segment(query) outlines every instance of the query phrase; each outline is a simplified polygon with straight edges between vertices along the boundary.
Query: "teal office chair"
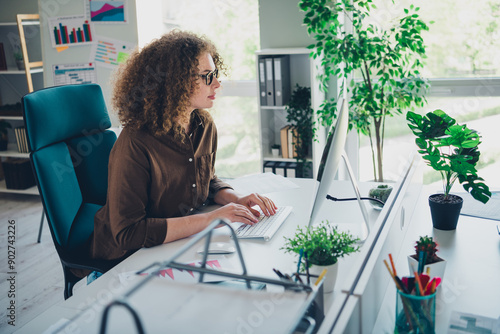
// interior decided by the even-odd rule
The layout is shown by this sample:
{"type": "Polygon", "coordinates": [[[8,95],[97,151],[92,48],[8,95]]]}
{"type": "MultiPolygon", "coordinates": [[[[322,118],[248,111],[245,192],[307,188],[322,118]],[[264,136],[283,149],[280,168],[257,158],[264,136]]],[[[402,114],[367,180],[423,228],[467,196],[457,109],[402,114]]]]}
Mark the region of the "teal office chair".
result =
{"type": "Polygon", "coordinates": [[[94,229],[94,215],[106,202],[109,153],[116,140],[116,134],[108,129],[111,125],[100,86],[92,84],[53,87],[44,89],[25,95],[22,99],[23,114],[30,154],[30,158],[38,188],[54,244],[62,264],[65,282],[64,299],[71,297],[74,284],[81,279],[71,272],[71,268],[95,271],[104,273],[118,262],[93,260],[87,257],[88,241],[94,229]]]}

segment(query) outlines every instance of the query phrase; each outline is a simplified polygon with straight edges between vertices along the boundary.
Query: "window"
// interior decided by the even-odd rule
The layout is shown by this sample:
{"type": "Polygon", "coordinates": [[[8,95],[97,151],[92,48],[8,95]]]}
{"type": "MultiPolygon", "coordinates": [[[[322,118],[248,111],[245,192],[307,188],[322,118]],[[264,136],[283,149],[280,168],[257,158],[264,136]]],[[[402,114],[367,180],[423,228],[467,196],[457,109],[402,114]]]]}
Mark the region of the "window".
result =
{"type": "Polygon", "coordinates": [[[216,44],[230,70],[229,76],[221,79],[223,87],[219,91],[212,113],[217,125],[219,138],[216,165],[216,173],[222,177],[236,177],[251,173],[260,172],[260,151],[258,127],[255,53],[259,45],[258,1],[254,0],[162,0],[162,10],[163,34],[175,28],[191,31],[201,35],[205,35],[216,44]]]}
{"type": "MultiPolygon", "coordinates": [[[[497,170],[500,159],[499,134],[494,125],[500,123],[500,3],[496,1],[483,1],[472,4],[463,0],[450,0],[432,1],[428,0],[414,1],[405,0],[389,4],[379,2],[379,12],[374,17],[381,22],[386,22],[397,17],[411,2],[420,8],[420,14],[426,22],[434,21],[424,38],[427,47],[427,63],[422,75],[430,79],[431,89],[427,96],[428,104],[418,112],[425,113],[439,108],[456,118],[459,123],[467,123],[469,127],[480,132],[482,136],[482,143],[479,148],[481,155],[478,173],[490,187],[499,187],[500,181],[493,173],[497,170]]],[[[396,180],[405,157],[416,148],[413,136],[406,124],[405,115],[387,119],[384,147],[384,173],[387,180],[396,180]]],[[[361,180],[373,179],[371,167],[371,154],[368,139],[363,137],[360,140],[359,163],[361,180]]],[[[424,172],[424,183],[441,185],[440,176],[425,165],[424,172]]]]}

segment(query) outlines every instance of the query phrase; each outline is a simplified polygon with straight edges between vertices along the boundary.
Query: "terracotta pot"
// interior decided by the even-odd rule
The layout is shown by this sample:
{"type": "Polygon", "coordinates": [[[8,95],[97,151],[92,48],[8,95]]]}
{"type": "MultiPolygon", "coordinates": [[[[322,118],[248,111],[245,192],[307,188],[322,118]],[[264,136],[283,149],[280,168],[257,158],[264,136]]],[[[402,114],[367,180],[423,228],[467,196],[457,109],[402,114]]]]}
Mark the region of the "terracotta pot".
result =
{"type": "Polygon", "coordinates": [[[430,196],[429,197],[429,204],[431,212],[432,220],[434,228],[442,230],[452,230],[456,229],[457,224],[461,209],[463,204],[463,200],[460,196],[454,195],[449,195],[451,202],[443,202],[439,201],[445,196],[442,194],[435,194],[430,196]]]}

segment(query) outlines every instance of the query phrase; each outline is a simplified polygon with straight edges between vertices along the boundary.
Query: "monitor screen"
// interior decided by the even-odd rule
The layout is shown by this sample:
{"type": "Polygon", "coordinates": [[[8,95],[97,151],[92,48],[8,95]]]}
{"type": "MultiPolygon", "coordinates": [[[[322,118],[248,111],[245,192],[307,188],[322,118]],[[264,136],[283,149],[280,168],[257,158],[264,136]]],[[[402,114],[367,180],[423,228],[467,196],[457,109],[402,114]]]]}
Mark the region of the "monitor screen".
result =
{"type": "Polygon", "coordinates": [[[343,154],[348,131],[349,117],[349,113],[346,101],[342,98],[340,98],[337,103],[338,109],[338,116],[336,124],[330,129],[319,166],[317,177],[319,184],[310,217],[309,226],[312,226],[315,222],[316,217],[321,207],[326,200],[326,196],[334,180],[343,154]]]}

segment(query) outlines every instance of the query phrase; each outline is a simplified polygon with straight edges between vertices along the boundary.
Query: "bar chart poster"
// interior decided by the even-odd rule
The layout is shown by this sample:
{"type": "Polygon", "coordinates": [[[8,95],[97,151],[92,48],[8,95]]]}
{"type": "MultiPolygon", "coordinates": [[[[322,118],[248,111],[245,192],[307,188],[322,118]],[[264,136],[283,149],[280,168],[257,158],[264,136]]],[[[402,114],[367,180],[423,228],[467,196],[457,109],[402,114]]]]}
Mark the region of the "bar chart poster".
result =
{"type": "Polygon", "coordinates": [[[92,26],[86,18],[82,15],[80,16],[56,17],[49,19],[49,28],[51,32],[50,34],[53,48],[54,47],[84,45],[92,44],[93,40],[93,30],[92,26]]]}
{"type": "Polygon", "coordinates": [[[116,0],[110,1],[102,1],[86,0],[87,13],[89,18],[92,23],[127,23],[127,8],[126,1],[120,1],[116,0]]]}
{"type": "Polygon", "coordinates": [[[84,84],[97,83],[96,67],[94,63],[83,63],[79,64],[65,64],[53,65],[54,86],[73,84],[84,84]]]}
{"type": "Polygon", "coordinates": [[[135,47],[135,44],[128,42],[120,40],[113,39],[101,36],[96,36],[94,43],[92,46],[90,57],[90,62],[95,62],[99,66],[101,66],[113,69],[119,65],[125,62],[129,55],[135,47]]]}

